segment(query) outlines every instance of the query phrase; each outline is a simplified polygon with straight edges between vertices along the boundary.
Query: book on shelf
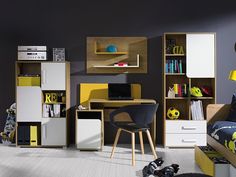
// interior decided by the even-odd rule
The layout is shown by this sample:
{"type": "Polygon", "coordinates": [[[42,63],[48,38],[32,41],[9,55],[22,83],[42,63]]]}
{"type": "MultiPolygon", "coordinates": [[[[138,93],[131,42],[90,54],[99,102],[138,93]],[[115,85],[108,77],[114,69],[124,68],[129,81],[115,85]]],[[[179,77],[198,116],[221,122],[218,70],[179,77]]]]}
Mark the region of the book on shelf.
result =
{"type": "Polygon", "coordinates": [[[166,61],[166,66],[165,64],[166,69],[166,73],[183,73],[183,69],[181,68],[183,68],[182,64],[182,60],[172,59],[171,60],[169,59],[167,60],[166,61]]]}
{"type": "Polygon", "coordinates": [[[175,83],[177,84],[173,84],[174,88],[175,96],[178,97],[187,97],[188,95],[188,84],[179,84],[175,83]]]}
{"type": "Polygon", "coordinates": [[[204,116],[203,109],[202,101],[200,100],[196,100],[198,101],[191,101],[190,106],[192,118],[192,120],[204,120],[204,116]]]}
{"type": "Polygon", "coordinates": [[[65,105],[63,104],[43,104],[43,117],[46,118],[56,118],[65,117],[65,113],[64,108],[65,110],[65,105]]]}

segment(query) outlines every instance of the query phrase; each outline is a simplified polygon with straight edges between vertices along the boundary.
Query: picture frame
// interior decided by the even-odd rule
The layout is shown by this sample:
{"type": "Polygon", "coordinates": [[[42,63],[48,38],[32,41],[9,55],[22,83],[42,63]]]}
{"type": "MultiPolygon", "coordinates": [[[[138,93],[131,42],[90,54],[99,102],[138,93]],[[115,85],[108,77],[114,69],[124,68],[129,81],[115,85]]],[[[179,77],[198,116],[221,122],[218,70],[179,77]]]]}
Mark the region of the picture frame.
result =
{"type": "Polygon", "coordinates": [[[65,48],[53,48],[53,61],[57,62],[61,62],[65,61],[65,48]]]}

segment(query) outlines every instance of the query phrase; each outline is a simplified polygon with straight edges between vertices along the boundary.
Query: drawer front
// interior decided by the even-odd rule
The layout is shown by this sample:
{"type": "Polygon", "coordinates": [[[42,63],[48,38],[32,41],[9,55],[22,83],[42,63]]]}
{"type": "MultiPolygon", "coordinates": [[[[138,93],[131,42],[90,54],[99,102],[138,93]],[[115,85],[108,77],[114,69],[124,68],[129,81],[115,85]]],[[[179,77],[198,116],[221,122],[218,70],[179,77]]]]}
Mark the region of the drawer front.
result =
{"type": "Polygon", "coordinates": [[[195,145],[202,146],[206,146],[206,134],[166,134],[166,142],[165,146],[170,147],[194,147],[195,145]]]}
{"type": "Polygon", "coordinates": [[[190,133],[188,134],[199,133],[206,133],[206,121],[166,121],[166,133],[178,133],[183,134],[190,133]]]}

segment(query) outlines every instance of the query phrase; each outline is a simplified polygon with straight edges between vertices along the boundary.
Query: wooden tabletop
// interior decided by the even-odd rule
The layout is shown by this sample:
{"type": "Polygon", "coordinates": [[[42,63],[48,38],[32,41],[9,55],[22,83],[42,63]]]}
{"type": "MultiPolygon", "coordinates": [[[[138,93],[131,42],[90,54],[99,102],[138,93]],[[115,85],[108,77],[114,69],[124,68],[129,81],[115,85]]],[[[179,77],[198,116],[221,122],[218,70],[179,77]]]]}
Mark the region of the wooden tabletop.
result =
{"type": "Polygon", "coordinates": [[[140,99],[124,100],[116,100],[100,99],[91,99],[90,98],[89,103],[147,103],[156,104],[156,101],[152,99],[140,99]]]}

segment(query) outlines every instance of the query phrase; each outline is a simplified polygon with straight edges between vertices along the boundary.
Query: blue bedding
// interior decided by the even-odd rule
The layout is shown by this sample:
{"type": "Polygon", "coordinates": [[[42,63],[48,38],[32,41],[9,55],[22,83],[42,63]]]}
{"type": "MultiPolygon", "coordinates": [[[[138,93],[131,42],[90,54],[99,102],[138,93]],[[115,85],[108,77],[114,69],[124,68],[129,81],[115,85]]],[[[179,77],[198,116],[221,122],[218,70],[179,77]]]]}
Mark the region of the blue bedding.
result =
{"type": "Polygon", "coordinates": [[[207,132],[208,130],[208,135],[210,135],[212,137],[227,148],[234,153],[236,153],[236,122],[226,121],[216,121],[214,124],[210,125],[208,125],[207,132]]]}

